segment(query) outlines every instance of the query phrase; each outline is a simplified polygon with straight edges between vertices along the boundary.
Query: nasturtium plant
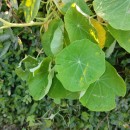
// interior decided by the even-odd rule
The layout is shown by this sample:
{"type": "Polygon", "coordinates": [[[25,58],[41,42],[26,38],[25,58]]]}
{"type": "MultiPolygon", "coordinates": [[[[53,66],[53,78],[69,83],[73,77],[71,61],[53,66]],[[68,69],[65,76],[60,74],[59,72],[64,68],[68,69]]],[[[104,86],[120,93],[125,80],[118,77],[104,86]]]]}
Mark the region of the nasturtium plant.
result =
{"type": "MultiPolygon", "coordinates": [[[[25,23],[21,24],[15,23],[10,23],[0,18],[1,25],[4,25],[0,29],[3,29],[13,27],[21,27],[30,26],[41,25],[41,29],[39,29],[40,34],[41,38],[42,49],[38,53],[38,55],[34,54],[37,57],[35,58],[31,56],[26,56],[20,63],[16,71],[17,75],[26,82],[29,87],[29,91],[32,97],[36,100],[40,100],[47,95],[51,98],[55,100],[66,99],[76,99],[80,101],[82,105],[93,111],[108,111],[112,109],[116,106],[115,98],[118,96],[124,96],[126,92],[126,86],[124,81],[111,64],[107,62],[107,60],[114,49],[116,42],[127,51],[130,52],[129,46],[130,40],[129,36],[130,24],[129,25],[130,17],[130,8],[129,10],[130,1],[128,0],[125,1],[121,0],[94,0],[92,5],[90,1],[85,2],[84,0],[60,0],[48,1],[44,2],[40,0],[23,0],[19,7],[23,9],[25,23]],[[47,13],[44,18],[38,18],[38,11],[40,7],[40,2],[46,5],[47,13]]],[[[0,49],[4,47],[6,52],[10,46],[6,43],[5,45],[1,44],[0,49]]],[[[3,43],[2,39],[3,41],[11,37],[6,35],[3,40],[0,36],[0,43],[3,43]]]]}

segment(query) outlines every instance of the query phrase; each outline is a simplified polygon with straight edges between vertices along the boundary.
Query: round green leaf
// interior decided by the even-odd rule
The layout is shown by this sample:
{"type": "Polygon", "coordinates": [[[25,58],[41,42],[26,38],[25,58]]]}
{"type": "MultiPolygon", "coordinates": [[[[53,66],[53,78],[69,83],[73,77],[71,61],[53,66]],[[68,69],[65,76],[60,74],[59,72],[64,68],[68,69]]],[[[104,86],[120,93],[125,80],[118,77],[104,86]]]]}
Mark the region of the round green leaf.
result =
{"type": "Polygon", "coordinates": [[[110,26],[108,26],[108,28],[110,32],[113,36],[118,42],[120,46],[126,50],[126,51],[130,53],[130,31],[119,30],[115,29],[110,26]]]}
{"type": "Polygon", "coordinates": [[[76,40],[80,40],[86,38],[91,40],[92,41],[97,42],[94,39],[93,34],[97,33],[96,32],[92,26],[90,24],[88,19],[79,12],[77,11],[75,7],[71,7],[67,12],[65,16],[65,27],[67,31],[71,42],[75,41],[76,40]]]}
{"type": "Polygon", "coordinates": [[[97,81],[90,85],[86,92],[81,98],[80,100],[82,104],[88,108],[93,111],[108,111],[114,108],[116,104],[115,103],[115,96],[124,96],[126,92],[126,86],[123,80],[118,74],[114,68],[107,62],[106,63],[106,70],[105,72],[97,81]]]}
{"type": "Polygon", "coordinates": [[[93,5],[94,5],[94,9],[98,16],[102,17],[105,20],[113,27],[117,29],[126,30],[130,30],[130,0],[94,0],[93,5]]]}
{"type": "Polygon", "coordinates": [[[61,82],[65,88],[66,89],[73,92],[78,91],[86,90],[90,84],[97,80],[104,72],[105,70],[105,56],[103,51],[97,45],[86,39],[82,39],[84,40],[78,40],[72,43],[67,47],[60,52],[57,56],[55,62],[56,60],[56,71],[58,72],[57,77],[61,82]]]}
{"type": "Polygon", "coordinates": [[[55,99],[78,99],[79,97],[79,92],[71,92],[65,89],[61,83],[57,78],[56,75],[53,79],[52,85],[49,91],[48,96],[55,99]]]}

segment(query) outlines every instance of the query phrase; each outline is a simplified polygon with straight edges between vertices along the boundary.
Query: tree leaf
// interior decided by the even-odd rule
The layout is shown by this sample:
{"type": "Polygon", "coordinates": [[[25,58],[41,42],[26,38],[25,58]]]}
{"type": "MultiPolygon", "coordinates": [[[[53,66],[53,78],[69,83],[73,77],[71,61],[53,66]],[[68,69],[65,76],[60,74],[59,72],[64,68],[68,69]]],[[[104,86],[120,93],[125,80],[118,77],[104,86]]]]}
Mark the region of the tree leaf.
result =
{"type": "Polygon", "coordinates": [[[87,89],[89,85],[95,81],[104,73],[105,69],[105,56],[102,50],[97,45],[86,39],[82,39],[84,40],[78,40],[72,43],[64,49],[56,56],[56,61],[55,59],[56,65],[56,71],[58,72],[57,77],[63,85],[65,89],[66,89],[73,92],[85,90],[87,89]]]}
{"type": "Polygon", "coordinates": [[[123,48],[128,52],[130,53],[130,31],[126,31],[120,30],[115,29],[110,26],[108,26],[108,28],[113,37],[118,41],[119,45],[123,48]]]}
{"type": "Polygon", "coordinates": [[[114,68],[107,62],[106,63],[106,70],[105,72],[97,81],[90,85],[85,94],[80,98],[80,102],[85,106],[91,110],[94,111],[108,111],[114,108],[116,104],[115,103],[115,96],[124,96],[126,92],[126,86],[123,80],[118,74],[114,68]]]}
{"type": "Polygon", "coordinates": [[[79,93],[77,92],[71,92],[65,89],[61,83],[57,78],[56,75],[53,79],[52,85],[48,94],[48,96],[54,99],[56,98],[57,99],[78,99],[79,97],[79,93]]]}
{"type": "Polygon", "coordinates": [[[53,75],[53,71],[51,69],[51,58],[47,57],[48,58],[44,59],[40,65],[41,66],[37,68],[39,69],[37,69],[32,73],[30,73],[28,82],[27,83],[29,87],[29,91],[32,96],[34,99],[35,100],[39,100],[43,98],[48,92],[51,86],[52,82],[53,75]]]}
{"type": "Polygon", "coordinates": [[[130,22],[129,24],[130,18],[130,1],[128,0],[94,0],[93,5],[94,5],[94,9],[98,16],[102,17],[105,20],[114,28],[124,30],[130,30],[130,22]]]}
{"type": "Polygon", "coordinates": [[[97,34],[97,41],[100,48],[104,48],[106,40],[106,31],[102,25],[100,24],[101,23],[96,20],[92,18],[91,17],[90,21],[92,25],[96,30],[97,34]]]}
{"type": "Polygon", "coordinates": [[[63,46],[63,37],[64,27],[63,22],[60,18],[59,20],[55,19],[50,22],[48,30],[41,36],[43,48],[46,54],[46,55],[51,56],[56,54],[62,50],[63,46]]]}
{"type": "Polygon", "coordinates": [[[23,0],[23,5],[22,3],[24,12],[25,20],[27,23],[28,23],[32,21],[36,16],[38,12],[41,0],[23,0]]]}
{"type": "Polygon", "coordinates": [[[65,18],[65,27],[67,31],[71,42],[75,41],[76,40],[80,40],[86,38],[94,42],[96,42],[95,37],[96,30],[91,26],[88,19],[79,12],[77,11],[76,7],[71,7],[66,13],[64,20],[65,18]]]}

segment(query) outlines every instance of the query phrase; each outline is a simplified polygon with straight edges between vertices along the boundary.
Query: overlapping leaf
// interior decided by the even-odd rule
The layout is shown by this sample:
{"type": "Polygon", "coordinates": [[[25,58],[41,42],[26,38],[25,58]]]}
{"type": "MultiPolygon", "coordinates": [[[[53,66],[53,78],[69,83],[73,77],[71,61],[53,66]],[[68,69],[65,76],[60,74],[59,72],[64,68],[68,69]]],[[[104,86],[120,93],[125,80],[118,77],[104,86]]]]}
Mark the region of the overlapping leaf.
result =
{"type": "Polygon", "coordinates": [[[65,27],[67,31],[71,42],[76,41],[74,40],[79,40],[87,38],[88,39],[94,42],[96,42],[95,37],[96,30],[91,26],[88,19],[79,12],[77,11],[76,7],[71,7],[67,12],[64,19],[65,19],[65,27]]]}
{"type": "Polygon", "coordinates": [[[62,20],[58,19],[60,20],[55,19],[50,22],[48,30],[41,36],[43,48],[46,54],[47,55],[51,55],[51,56],[56,54],[62,50],[64,41],[63,42],[64,37],[63,36],[64,30],[64,26],[62,20]]]}
{"type": "Polygon", "coordinates": [[[92,18],[91,17],[90,21],[92,25],[96,30],[97,34],[97,42],[100,47],[100,48],[104,48],[106,40],[106,31],[102,25],[100,24],[101,23],[96,20],[92,18]]]}
{"type": "Polygon", "coordinates": [[[52,69],[51,71],[51,66],[50,61],[51,63],[51,58],[47,57],[49,58],[44,59],[40,65],[35,71],[35,68],[33,73],[30,73],[28,82],[27,83],[29,87],[29,91],[31,95],[32,95],[35,100],[39,100],[41,99],[48,93],[52,83],[53,73],[52,69]]]}
{"type": "Polygon", "coordinates": [[[101,17],[105,20],[113,27],[117,29],[126,30],[130,30],[130,21],[129,23],[130,19],[130,0],[94,0],[93,4],[94,6],[94,10],[96,11],[97,15],[101,17]]]}
{"type": "Polygon", "coordinates": [[[49,91],[48,96],[55,99],[55,98],[58,99],[78,99],[79,97],[79,92],[71,92],[65,89],[59,80],[55,77],[53,79],[52,85],[49,91]]]}
{"type": "Polygon", "coordinates": [[[108,28],[110,32],[113,36],[118,42],[120,46],[126,50],[126,51],[130,53],[130,31],[126,31],[120,30],[115,29],[110,26],[108,26],[108,28]]]}
{"type": "Polygon", "coordinates": [[[103,52],[97,45],[86,39],[82,39],[84,40],[78,40],[72,43],[58,54],[55,61],[56,61],[56,71],[58,72],[57,77],[66,89],[73,92],[78,91],[86,90],[90,84],[97,80],[104,72],[105,70],[105,57],[103,52]]]}
{"type": "Polygon", "coordinates": [[[115,103],[115,96],[124,96],[126,91],[126,86],[123,80],[118,74],[114,68],[108,63],[106,61],[106,70],[104,74],[94,83],[90,85],[86,92],[81,98],[80,100],[82,104],[90,109],[90,110],[95,111],[108,111],[114,108],[116,104],[115,103]]]}

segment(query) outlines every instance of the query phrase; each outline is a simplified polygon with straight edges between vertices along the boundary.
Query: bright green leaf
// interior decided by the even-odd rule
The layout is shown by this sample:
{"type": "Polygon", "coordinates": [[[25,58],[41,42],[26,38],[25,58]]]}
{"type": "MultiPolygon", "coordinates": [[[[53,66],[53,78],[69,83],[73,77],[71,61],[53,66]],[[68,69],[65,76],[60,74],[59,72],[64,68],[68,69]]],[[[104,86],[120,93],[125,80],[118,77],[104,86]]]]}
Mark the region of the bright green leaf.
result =
{"type": "Polygon", "coordinates": [[[93,111],[108,111],[114,108],[116,104],[115,103],[115,96],[124,96],[126,92],[126,86],[123,80],[118,74],[114,68],[107,62],[106,63],[106,70],[104,74],[94,83],[90,85],[86,92],[81,98],[80,100],[82,104],[88,108],[93,111]]]}
{"type": "Polygon", "coordinates": [[[98,16],[102,17],[105,20],[113,27],[117,29],[126,30],[130,30],[130,0],[94,0],[93,5],[94,5],[94,9],[98,16]]]}
{"type": "Polygon", "coordinates": [[[110,26],[108,26],[108,28],[113,37],[118,41],[119,45],[123,48],[128,52],[130,53],[130,31],[117,30],[113,28],[110,26]]]}
{"type": "Polygon", "coordinates": [[[58,72],[57,77],[66,89],[73,92],[78,91],[86,90],[90,84],[97,80],[104,72],[105,70],[105,56],[103,52],[99,47],[99,46],[86,39],[82,39],[84,40],[78,40],[72,43],[58,54],[56,58],[56,71],[58,72]]]}
{"type": "Polygon", "coordinates": [[[35,70],[34,71],[34,72],[29,75],[29,79],[27,83],[29,87],[29,91],[32,96],[35,100],[39,100],[43,98],[48,92],[51,86],[52,82],[53,75],[53,71],[51,69],[51,58],[47,57],[49,58],[44,59],[41,63],[39,67],[35,70]]]}
{"type": "Polygon", "coordinates": [[[48,94],[48,96],[55,99],[55,98],[58,99],[56,98],[61,99],[78,99],[79,97],[79,93],[77,92],[71,92],[65,89],[59,80],[55,77],[53,79],[52,85],[48,94]]]}
{"type": "Polygon", "coordinates": [[[64,27],[63,23],[61,19],[57,20],[58,19],[55,19],[50,22],[48,30],[41,36],[43,48],[47,56],[48,55],[54,55],[61,51],[63,47],[63,39],[64,27]]]}

